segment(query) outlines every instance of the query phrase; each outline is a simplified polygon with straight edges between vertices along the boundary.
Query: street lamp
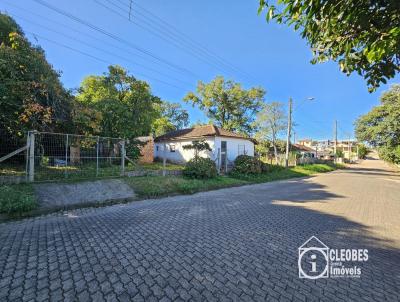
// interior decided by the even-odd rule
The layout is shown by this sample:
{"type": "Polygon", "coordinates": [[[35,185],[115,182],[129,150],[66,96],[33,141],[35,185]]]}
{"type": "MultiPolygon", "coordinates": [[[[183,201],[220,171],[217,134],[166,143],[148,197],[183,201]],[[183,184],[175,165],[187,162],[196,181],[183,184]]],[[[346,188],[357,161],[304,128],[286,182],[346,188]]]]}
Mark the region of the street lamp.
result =
{"type": "MultiPolygon", "coordinates": [[[[289,99],[289,112],[288,117],[287,136],[286,145],[285,164],[285,168],[288,168],[289,156],[289,149],[291,132],[292,118],[292,111],[293,101],[291,97],[289,99]]],[[[304,100],[308,100],[311,101],[315,99],[314,97],[309,97],[304,100]]]]}

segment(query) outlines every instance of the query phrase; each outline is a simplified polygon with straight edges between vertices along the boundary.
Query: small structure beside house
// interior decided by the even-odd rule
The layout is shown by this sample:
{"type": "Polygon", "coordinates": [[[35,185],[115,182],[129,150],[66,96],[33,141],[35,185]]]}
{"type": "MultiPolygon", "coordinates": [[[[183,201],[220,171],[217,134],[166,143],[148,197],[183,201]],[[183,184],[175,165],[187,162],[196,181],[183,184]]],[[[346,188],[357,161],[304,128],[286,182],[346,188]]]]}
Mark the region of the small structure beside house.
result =
{"type": "Polygon", "coordinates": [[[240,134],[225,130],[213,125],[206,125],[197,127],[178,130],[170,132],[155,138],[155,145],[154,156],[161,159],[164,155],[168,161],[176,163],[185,163],[194,157],[194,150],[190,149],[184,149],[183,146],[192,144],[193,141],[203,140],[209,144],[211,151],[202,151],[198,156],[207,157],[215,161],[218,168],[225,170],[235,160],[237,156],[245,154],[250,156],[254,156],[254,148],[255,140],[240,134]]]}
{"type": "Polygon", "coordinates": [[[143,136],[141,137],[136,137],[135,139],[141,142],[139,160],[138,158],[139,163],[152,163],[154,160],[154,141],[152,136],[143,136]]]}
{"type": "Polygon", "coordinates": [[[303,158],[317,158],[317,154],[316,150],[310,147],[303,145],[297,144],[293,144],[292,146],[292,150],[297,152],[302,155],[300,156],[303,158]]]}

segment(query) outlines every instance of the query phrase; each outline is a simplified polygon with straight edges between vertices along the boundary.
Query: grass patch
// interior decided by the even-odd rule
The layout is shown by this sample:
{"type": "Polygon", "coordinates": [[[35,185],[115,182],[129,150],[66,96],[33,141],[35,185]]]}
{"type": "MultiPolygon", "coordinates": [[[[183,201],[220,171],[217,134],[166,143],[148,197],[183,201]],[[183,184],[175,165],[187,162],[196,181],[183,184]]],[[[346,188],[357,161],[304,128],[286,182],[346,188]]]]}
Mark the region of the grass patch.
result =
{"type": "Polygon", "coordinates": [[[13,185],[0,185],[0,213],[4,213],[10,215],[18,215],[32,210],[36,208],[37,204],[33,188],[31,184],[17,184],[13,185]]]}
{"type": "Polygon", "coordinates": [[[141,198],[149,198],[179,194],[190,194],[202,191],[206,191],[221,188],[237,186],[254,183],[261,183],[300,177],[309,176],[318,173],[330,172],[338,168],[337,166],[325,164],[312,164],[293,167],[288,169],[278,166],[273,167],[271,171],[267,173],[252,175],[219,176],[215,178],[202,180],[198,179],[192,179],[181,176],[169,176],[165,177],[159,176],[132,177],[125,180],[135,191],[141,198]]]}
{"type": "Polygon", "coordinates": [[[0,162],[0,176],[20,176],[25,174],[25,169],[26,169],[24,164],[16,163],[6,163],[2,162],[1,164],[0,162]]]}
{"type": "Polygon", "coordinates": [[[140,197],[148,198],[164,196],[175,194],[191,194],[197,192],[210,190],[220,188],[236,186],[249,183],[247,181],[229,177],[219,176],[215,178],[202,180],[196,179],[191,179],[180,176],[170,176],[166,177],[158,176],[147,176],[145,177],[136,177],[128,178],[125,180],[135,191],[140,197]]]}
{"type": "Polygon", "coordinates": [[[242,179],[254,183],[271,182],[269,181],[281,180],[299,177],[309,176],[317,173],[321,173],[330,172],[335,170],[339,168],[338,166],[331,164],[308,164],[306,165],[301,165],[293,167],[286,169],[280,166],[274,166],[270,172],[260,174],[246,175],[235,175],[234,178],[242,179]]]}
{"type": "MultiPolygon", "coordinates": [[[[152,163],[143,163],[137,164],[137,168],[139,169],[148,170],[163,170],[163,163],[161,162],[154,162],[152,163]]],[[[166,170],[183,170],[185,166],[183,165],[168,163],[166,163],[166,170]]]]}

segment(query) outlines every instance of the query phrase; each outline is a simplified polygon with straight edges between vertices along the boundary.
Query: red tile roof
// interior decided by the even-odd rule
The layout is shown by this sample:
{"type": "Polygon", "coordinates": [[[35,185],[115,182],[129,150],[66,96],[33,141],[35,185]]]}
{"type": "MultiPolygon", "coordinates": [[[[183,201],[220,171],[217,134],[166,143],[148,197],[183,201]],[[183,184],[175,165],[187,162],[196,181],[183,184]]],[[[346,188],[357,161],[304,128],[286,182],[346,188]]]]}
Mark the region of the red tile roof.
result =
{"type": "Polygon", "coordinates": [[[315,149],[313,149],[309,147],[303,145],[297,144],[293,144],[292,147],[293,145],[293,149],[300,151],[311,152],[315,152],[315,149]]]}
{"type": "Polygon", "coordinates": [[[240,134],[236,133],[217,127],[213,125],[206,125],[204,126],[200,126],[192,128],[183,129],[169,132],[163,135],[156,137],[155,140],[156,142],[168,140],[174,140],[188,138],[213,137],[218,136],[240,138],[250,140],[254,142],[254,139],[245,136],[240,134]]]}

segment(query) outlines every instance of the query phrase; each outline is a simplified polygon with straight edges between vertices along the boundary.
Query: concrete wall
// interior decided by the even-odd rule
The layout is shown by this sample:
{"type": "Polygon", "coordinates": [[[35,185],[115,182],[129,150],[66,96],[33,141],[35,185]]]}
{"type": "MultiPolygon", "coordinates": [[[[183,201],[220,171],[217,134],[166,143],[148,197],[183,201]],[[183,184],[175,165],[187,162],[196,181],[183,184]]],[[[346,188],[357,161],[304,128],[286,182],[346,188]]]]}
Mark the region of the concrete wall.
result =
{"type": "MultiPolygon", "coordinates": [[[[218,155],[218,151],[221,147],[221,141],[227,141],[227,155],[229,161],[234,161],[238,155],[240,155],[244,153],[250,156],[254,156],[254,142],[244,139],[233,138],[227,137],[211,137],[204,140],[210,145],[212,152],[206,151],[200,152],[200,156],[205,157],[211,158],[212,160],[216,160],[218,155]]],[[[174,141],[167,141],[166,144],[167,148],[166,153],[166,159],[172,162],[181,163],[186,162],[194,157],[194,150],[189,150],[183,149],[184,144],[185,145],[191,144],[194,139],[184,139],[186,140],[174,141]],[[171,152],[172,146],[175,148],[175,152],[171,152]]],[[[154,150],[154,156],[159,158],[163,158],[163,142],[156,142],[154,150]]]]}

